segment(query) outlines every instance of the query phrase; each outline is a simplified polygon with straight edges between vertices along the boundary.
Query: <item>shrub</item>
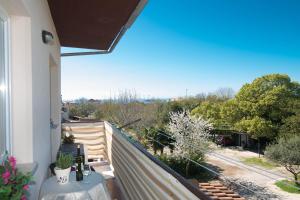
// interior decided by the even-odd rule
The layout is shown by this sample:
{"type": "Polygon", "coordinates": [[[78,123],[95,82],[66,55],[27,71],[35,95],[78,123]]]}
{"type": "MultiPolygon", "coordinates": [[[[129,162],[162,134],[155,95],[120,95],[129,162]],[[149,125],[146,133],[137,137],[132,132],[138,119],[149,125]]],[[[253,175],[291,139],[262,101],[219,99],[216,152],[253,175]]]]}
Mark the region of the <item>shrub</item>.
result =
{"type": "MultiPolygon", "coordinates": [[[[206,182],[217,179],[217,176],[204,168],[192,162],[190,163],[190,167],[188,177],[186,174],[186,166],[188,162],[188,160],[184,158],[176,156],[168,156],[165,154],[158,156],[159,159],[171,168],[182,176],[188,179],[192,178],[202,182],[206,182]]],[[[196,156],[192,159],[199,163],[207,167],[211,167],[210,165],[204,162],[203,158],[201,158],[197,156],[196,156]]],[[[215,169],[218,170],[220,169],[215,169]]]]}
{"type": "MultiPolygon", "coordinates": [[[[201,173],[203,173],[203,170],[198,165],[191,163],[190,166],[189,173],[190,174],[186,175],[186,166],[188,162],[188,160],[184,158],[177,156],[166,156],[165,154],[161,154],[163,155],[158,156],[159,159],[170,167],[175,171],[181,175],[187,178],[193,178],[201,173]]],[[[201,158],[197,158],[195,155],[194,160],[198,162],[202,162],[204,160],[201,158]]]]}
{"type": "Polygon", "coordinates": [[[3,200],[17,200],[21,199],[22,200],[26,200],[28,195],[29,184],[31,180],[31,174],[24,174],[17,169],[16,166],[16,160],[13,156],[8,156],[5,152],[4,156],[0,157],[0,199],[3,200]]]}

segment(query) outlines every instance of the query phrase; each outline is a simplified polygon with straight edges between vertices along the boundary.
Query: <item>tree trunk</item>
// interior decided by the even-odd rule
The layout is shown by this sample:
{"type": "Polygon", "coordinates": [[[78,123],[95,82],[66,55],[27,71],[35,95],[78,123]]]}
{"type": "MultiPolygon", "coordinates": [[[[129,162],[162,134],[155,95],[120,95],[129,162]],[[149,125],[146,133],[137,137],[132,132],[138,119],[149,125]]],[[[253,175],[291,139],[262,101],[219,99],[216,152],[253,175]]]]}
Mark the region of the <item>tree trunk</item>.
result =
{"type": "Polygon", "coordinates": [[[164,151],[164,150],[163,146],[160,150],[161,154],[162,155],[164,151]]]}
{"type": "Polygon", "coordinates": [[[154,155],[158,154],[157,153],[157,149],[155,148],[153,148],[154,152],[154,155]]]}
{"type": "Polygon", "coordinates": [[[186,176],[187,179],[189,175],[190,161],[191,160],[188,160],[188,162],[186,166],[185,172],[186,176]]]}
{"type": "Polygon", "coordinates": [[[286,170],[293,174],[295,183],[297,186],[300,186],[300,182],[298,182],[298,177],[299,171],[298,173],[293,169],[292,165],[285,164],[284,166],[286,170]]]}
{"type": "Polygon", "coordinates": [[[258,153],[260,159],[260,139],[258,137],[258,153]]]}
{"type": "Polygon", "coordinates": [[[300,186],[300,183],[298,181],[298,174],[296,173],[292,174],[294,175],[295,184],[298,186],[300,186]]]}

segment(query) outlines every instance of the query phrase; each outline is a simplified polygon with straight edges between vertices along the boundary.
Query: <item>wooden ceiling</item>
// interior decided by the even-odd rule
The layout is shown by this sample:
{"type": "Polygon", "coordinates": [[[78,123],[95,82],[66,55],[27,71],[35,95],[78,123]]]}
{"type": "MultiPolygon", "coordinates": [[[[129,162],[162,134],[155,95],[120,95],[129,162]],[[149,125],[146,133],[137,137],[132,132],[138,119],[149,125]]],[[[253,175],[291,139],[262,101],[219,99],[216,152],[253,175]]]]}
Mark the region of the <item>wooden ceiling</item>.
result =
{"type": "Polygon", "coordinates": [[[67,47],[85,48],[90,49],[105,50],[109,50],[113,42],[122,28],[128,21],[142,0],[48,0],[49,8],[50,6],[51,13],[57,32],[61,45],[67,47]]]}

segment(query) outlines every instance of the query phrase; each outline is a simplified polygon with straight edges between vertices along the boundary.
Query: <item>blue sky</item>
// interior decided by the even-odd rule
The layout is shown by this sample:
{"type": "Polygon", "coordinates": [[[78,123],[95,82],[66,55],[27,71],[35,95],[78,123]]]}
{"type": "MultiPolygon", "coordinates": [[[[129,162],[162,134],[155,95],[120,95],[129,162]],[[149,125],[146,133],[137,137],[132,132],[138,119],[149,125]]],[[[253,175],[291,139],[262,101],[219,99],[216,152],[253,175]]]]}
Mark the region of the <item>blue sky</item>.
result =
{"type": "MultiPolygon", "coordinates": [[[[300,0],[190,0],[186,1],[172,0],[150,0],[131,28],[127,31],[112,54],[106,55],[71,57],[62,58],[62,91],[63,99],[74,99],[82,97],[91,98],[108,98],[123,90],[133,90],[143,98],[156,97],[173,97],[184,96],[188,88],[188,96],[203,92],[211,92],[221,87],[230,87],[237,91],[245,82],[250,82],[257,77],[271,73],[282,73],[287,74],[295,81],[300,81],[300,0]]],[[[71,50],[63,48],[62,52],[71,50]]]]}

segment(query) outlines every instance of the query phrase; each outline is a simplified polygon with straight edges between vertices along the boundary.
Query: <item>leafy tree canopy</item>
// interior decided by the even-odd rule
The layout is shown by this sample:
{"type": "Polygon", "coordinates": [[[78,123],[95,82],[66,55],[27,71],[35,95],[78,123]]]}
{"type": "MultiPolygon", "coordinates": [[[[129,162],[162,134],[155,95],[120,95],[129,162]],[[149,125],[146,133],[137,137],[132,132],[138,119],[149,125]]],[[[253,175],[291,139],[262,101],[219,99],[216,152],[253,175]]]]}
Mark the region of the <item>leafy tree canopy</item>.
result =
{"type": "Polygon", "coordinates": [[[300,135],[300,113],[295,114],[297,115],[293,115],[289,117],[284,120],[284,124],[280,127],[279,134],[281,136],[287,136],[296,135],[300,135]]]}
{"type": "Polygon", "coordinates": [[[240,113],[237,119],[234,127],[239,130],[244,131],[252,135],[253,138],[265,137],[272,138],[278,134],[280,128],[284,123],[286,118],[295,115],[295,108],[291,109],[291,106],[296,107],[300,105],[295,102],[299,102],[300,98],[300,84],[296,82],[292,82],[288,75],[274,74],[270,74],[256,79],[250,84],[245,84],[237,94],[234,100],[240,113]]]}
{"type": "Polygon", "coordinates": [[[201,116],[207,120],[211,121],[217,129],[233,129],[246,132],[256,139],[263,137],[271,139],[277,136],[280,131],[281,135],[293,133],[299,133],[300,111],[300,84],[297,82],[293,82],[288,75],[276,74],[270,74],[257,78],[251,83],[245,84],[235,96],[234,98],[226,101],[213,101],[207,100],[194,109],[193,109],[191,113],[196,116],[201,116]]]}
{"type": "Polygon", "coordinates": [[[270,74],[256,79],[250,84],[245,84],[240,90],[237,94],[235,99],[237,103],[243,114],[243,117],[253,118],[254,116],[258,116],[277,124],[282,124],[283,119],[291,115],[292,114],[289,109],[289,105],[296,100],[300,101],[300,85],[296,82],[292,82],[288,75],[274,74],[270,74]]]}
{"type": "Polygon", "coordinates": [[[250,119],[246,119],[244,118],[235,124],[235,129],[244,131],[251,135],[254,139],[258,139],[263,137],[268,138],[273,138],[275,135],[274,127],[272,123],[271,122],[257,116],[254,117],[250,119]]]}
{"type": "Polygon", "coordinates": [[[214,127],[218,127],[223,125],[224,123],[221,118],[221,114],[222,104],[221,102],[214,102],[206,101],[202,103],[201,104],[201,105],[192,110],[191,114],[196,117],[202,117],[206,120],[210,120],[213,123],[214,127]]]}

